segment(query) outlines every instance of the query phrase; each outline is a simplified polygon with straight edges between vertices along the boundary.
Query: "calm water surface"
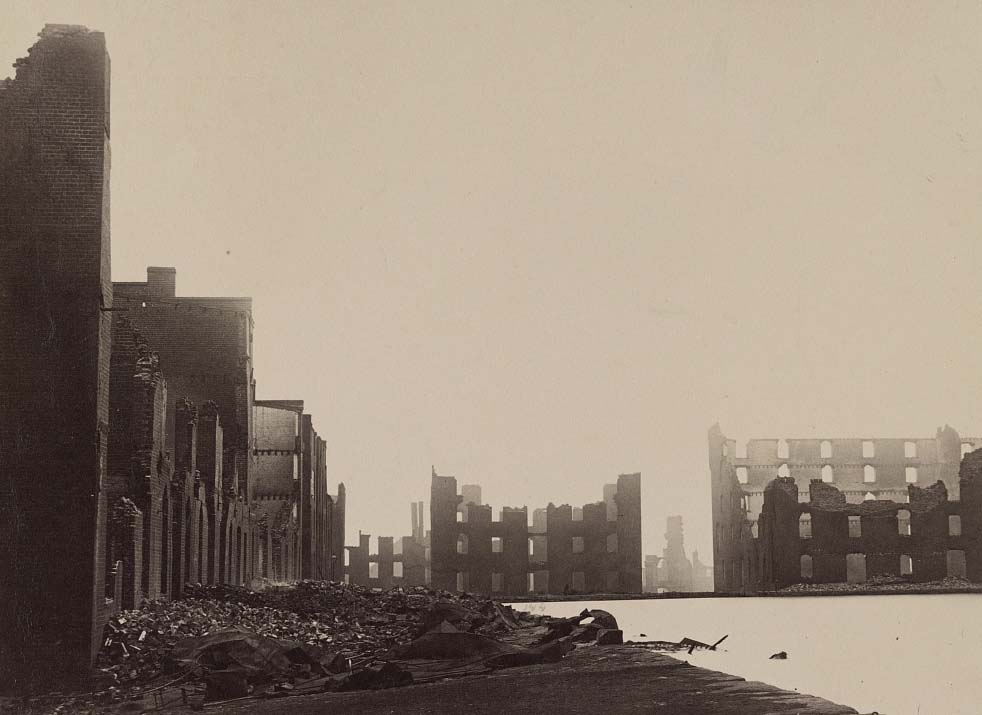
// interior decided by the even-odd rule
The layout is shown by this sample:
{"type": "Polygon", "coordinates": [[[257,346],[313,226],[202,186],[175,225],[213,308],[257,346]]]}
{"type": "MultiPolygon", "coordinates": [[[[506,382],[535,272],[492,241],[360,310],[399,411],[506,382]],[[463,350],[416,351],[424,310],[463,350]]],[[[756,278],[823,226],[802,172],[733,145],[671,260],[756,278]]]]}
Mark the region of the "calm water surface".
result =
{"type": "Polygon", "coordinates": [[[719,651],[676,655],[693,664],[817,696],[855,708],[862,713],[878,712],[885,715],[982,715],[982,595],[973,594],[830,597],[691,599],[513,604],[517,609],[563,617],[578,613],[585,607],[601,608],[615,615],[626,639],[677,640],[686,637],[711,643],[728,634],[719,651]],[[788,660],[768,660],[771,653],[787,651],[788,660]]]}

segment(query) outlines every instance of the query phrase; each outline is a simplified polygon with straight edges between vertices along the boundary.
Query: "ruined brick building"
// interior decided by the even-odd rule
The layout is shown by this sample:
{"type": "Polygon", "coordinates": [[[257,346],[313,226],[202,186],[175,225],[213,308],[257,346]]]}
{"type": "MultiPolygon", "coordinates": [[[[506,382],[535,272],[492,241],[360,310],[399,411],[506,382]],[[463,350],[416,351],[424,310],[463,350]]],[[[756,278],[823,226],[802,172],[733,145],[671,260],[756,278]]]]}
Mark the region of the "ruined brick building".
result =
{"type": "Polygon", "coordinates": [[[371,551],[371,535],[359,532],[359,545],[346,547],[345,582],[369,588],[381,588],[406,587],[427,585],[430,581],[429,558],[429,534],[425,531],[423,517],[425,505],[421,502],[411,502],[412,534],[402,537],[378,536],[376,552],[371,551]]]}
{"type": "Polygon", "coordinates": [[[178,596],[187,581],[247,583],[256,578],[331,577],[344,555],[344,488],[334,498],[327,493],[326,448],[299,402],[256,403],[252,364],[252,315],[250,298],[177,298],[174,268],[149,268],[146,283],[111,283],[109,212],[109,62],[104,35],[79,26],[47,25],[12,79],[0,83],[0,339],[0,567],[0,635],[0,684],[21,687],[33,680],[83,672],[92,664],[108,616],[147,599],[178,596]]]}
{"type": "Polygon", "coordinates": [[[753,593],[799,583],[863,582],[874,576],[902,576],[918,582],[953,575],[977,580],[982,574],[972,571],[973,547],[981,533],[975,529],[979,507],[975,473],[965,467],[981,458],[971,452],[982,445],[982,438],[963,438],[947,425],[932,438],[884,439],[827,439],[751,440],[743,446],[725,437],[717,425],[709,430],[709,445],[712,497],[715,591],[753,593]]]}
{"type": "Polygon", "coordinates": [[[482,504],[480,486],[464,485],[458,494],[456,478],[438,475],[433,471],[431,489],[431,585],[435,588],[508,596],[520,596],[531,592],[554,593],[569,591],[580,593],[640,593],[642,588],[640,474],[620,475],[616,484],[604,485],[604,500],[575,509],[568,505],[550,505],[534,512],[530,527],[527,508],[502,507],[499,519],[494,519],[491,506],[482,504]]]}
{"type": "Polygon", "coordinates": [[[16,78],[0,82],[0,344],[0,572],[0,634],[0,674],[11,680],[32,676],[39,669],[64,672],[88,663],[96,650],[106,608],[104,588],[104,541],[95,537],[105,531],[107,504],[104,490],[109,436],[109,378],[113,295],[109,264],[109,60],[103,34],[66,26],[47,25],[27,57],[16,61],[16,78]]]}

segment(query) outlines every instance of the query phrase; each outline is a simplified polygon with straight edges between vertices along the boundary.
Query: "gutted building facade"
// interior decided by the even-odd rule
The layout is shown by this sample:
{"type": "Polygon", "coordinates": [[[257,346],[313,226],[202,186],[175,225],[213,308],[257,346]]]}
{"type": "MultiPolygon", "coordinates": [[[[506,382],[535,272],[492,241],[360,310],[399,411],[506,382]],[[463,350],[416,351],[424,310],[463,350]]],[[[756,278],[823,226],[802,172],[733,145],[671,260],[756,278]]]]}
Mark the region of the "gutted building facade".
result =
{"type": "Polygon", "coordinates": [[[431,583],[434,588],[476,592],[505,597],[537,593],[640,593],[642,588],[640,474],[621,475],[615,484],[604,486],[604,500],[577,508],[551,505],[534,511],[530,526],[528,508],[502,508],[495,520],[491,506],[481,504],[480,487],[465,484],[458,494],[456,478],[437,475],[434,470],[431,487],[431,583]]]}
{"type": "Polygon", "coordinates": [[[716,425],[708,432],[712,495],[715,591],[750,593],[800,582],[827,583],[885,575],[908,576],[918,581],[965,573],[961,548],[942,548],[937,539],[948,541],[948,516],[952,524],[951,545],[960,544],[965,482],[959,472],[963,457],[982,444],[982,438],[963,438],[950,426],[939,429],[933,438],[780,439],[750,440],[744,446],[726,438],[716,425]],[[916,520],[922,527],[898,541],[900,528],[912,529],[916,520]],[[795,504],[792,530],[788,501],[793,498],[795,504]],[[949,568],[947,551],[955,552],[949,568]]]}
{"type": "MultiPolygon", "coordinates": [[[[24,689],[45,682],[61,683],[90,669],[110,615],[148,599],[179,596],[187,582],[248,584],[256,577],[257,559],[273,552],[256,494],[251,298],[177,298],[174,268],[149,268],[146,282],[111,282],[109,206],[110,66],[104,35],[80,26],[46,25],[26,57],[16,61],[16,76],[0,83],[0,362],[0,688],[24,689]]],[[[315,440],[310,467],[313,572],[330,574],[329,561],[343,558],[344,488],[339,485],[337,498],[328,496],[324,442],[315,440]]],[[[282,551],[282,574],[302,577],[301,550],[291,535],[282,551]]],[[[297,459],[297,444],[289,443],[290,459],[297,459]]],[[[290,480],[288,495],[300,491],[290,480]]],[[[299,475],[306,475],[302,452],[299,475]]]]}

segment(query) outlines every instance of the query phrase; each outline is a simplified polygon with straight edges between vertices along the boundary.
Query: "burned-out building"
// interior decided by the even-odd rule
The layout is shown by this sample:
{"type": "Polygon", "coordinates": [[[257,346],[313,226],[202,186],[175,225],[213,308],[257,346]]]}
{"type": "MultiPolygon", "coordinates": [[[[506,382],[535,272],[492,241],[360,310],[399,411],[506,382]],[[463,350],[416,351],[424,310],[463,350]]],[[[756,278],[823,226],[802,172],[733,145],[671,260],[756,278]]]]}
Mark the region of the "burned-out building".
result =
{"type": "Polygon", "coordinates": [[[16,77],[0,81],[0,344],[0,573],[0,683],[17,684],[51,673],[85,669],[98,648],[104,620],[116,597],[106,598],[105,539],[108,506],[105,489],[109,432],[109,383],[113,296],[110,272],[109,181],[110,151],[110,65],[104,35],[79,26],[45,25],[36,44],[16,64],[16,77]]]}
{"type": "Polygon", "coordinates": [[[359,532],[359,545],[346,547],[345,582],[369,588],[383,588],[421,586],[429,584],[429,538],[423,525],[424,502],[415,502],[411,502],[412,534],[403,537],[379,536],[376,541],[377,545],[374,552],[371,547],[371,535],[359,532]]]}
{"type": "MultiPolygon", "coordinates": [[[[76,25],[46,25],[26,58],[16,61],[16,77],[0,82],[0,338],[0,556],[2,611],[0,618],[0,685],[21,688],[41,678],[59,681],[92,666],[108,616],[147,599],[180,596],[185,583],[250,583],[259,565],[272,563],[272,550],[255,497],[258,456],[254,451],[254,396],[251,298],[177,298],[175,268],[149,268],[146,282],[112,283],[110,272],[109,181],[109,62],[104,35],[76,25]]],[[[321,519],[311,537],[314,567],[331,574],[329,554],[343,558],[344,488],[329,498],[323,445],[314,439],[309,481],[315,521],[324,512],[339,518],[321,519]]],[[[301,555],[301,546],[281,548],[284,576],[301,555]]]]}
{"type": "Polygon", "coordinates": [[[504,596],[520,596],[531,592],[546,593],[572,592],[583,593],[640,593],[642,588],[640,474],[621,475],[615,484],[604,486],[604,500],[575,509],[569,505],[551,505],[533,512],[530,525],[528,508],[503,507],[495,520],[491,506],[481,503],[479,487],[465,484],[458,493],[455,477],[437,475],[434,469],[431,487],[431,586],[447,590],[468,591],[504,596]]]}
{"type": "Polygon", "coordinates": [[[303,400],[256,400],[254,405],[255,415],[255,428],[253,450],[255,467],[254,507],[257,515],[258,545],[256,577],[276,582],[286,582],[297,579],[301,572],[301,513],[303,492],[301,488],[301,424],[303,412],[303,400]]]}
{"type": "Polygon", "coordinates": [[[717,425],[708,432],[712,494],[715,591],[752,593],[800,582],[861,581],[876,575],[907,576],[917,581],[965,573],[962,518],[969,505],[963,491],[967,485],[960,471],[963,456],[982,445],[982,438],[962,438],[950,425],[938,430],[933,438],[865,439],[781,439],[751,440],[744,445],[726,438],[717,425]]]}

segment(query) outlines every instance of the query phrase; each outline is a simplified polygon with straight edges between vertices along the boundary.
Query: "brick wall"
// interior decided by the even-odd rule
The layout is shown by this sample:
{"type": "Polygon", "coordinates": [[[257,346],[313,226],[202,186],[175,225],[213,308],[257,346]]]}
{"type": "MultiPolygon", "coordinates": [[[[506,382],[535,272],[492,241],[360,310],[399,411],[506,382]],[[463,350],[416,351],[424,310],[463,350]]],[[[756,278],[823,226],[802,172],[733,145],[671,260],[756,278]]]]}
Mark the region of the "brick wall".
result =
{"type": "Polygon", "coordinates": [[[105,607],[102,547],[106,511],[100,507],[106,462],[111,326],[107,309],[113,302],[109,268],[109,62],[103,34],[76,27],[47,25],[26,58],[16,61],[16,79],[0,83],[0,340],[0,445],[0,598],[0,682],[18,684],[88,667],[98,647],[105,607]]]}

